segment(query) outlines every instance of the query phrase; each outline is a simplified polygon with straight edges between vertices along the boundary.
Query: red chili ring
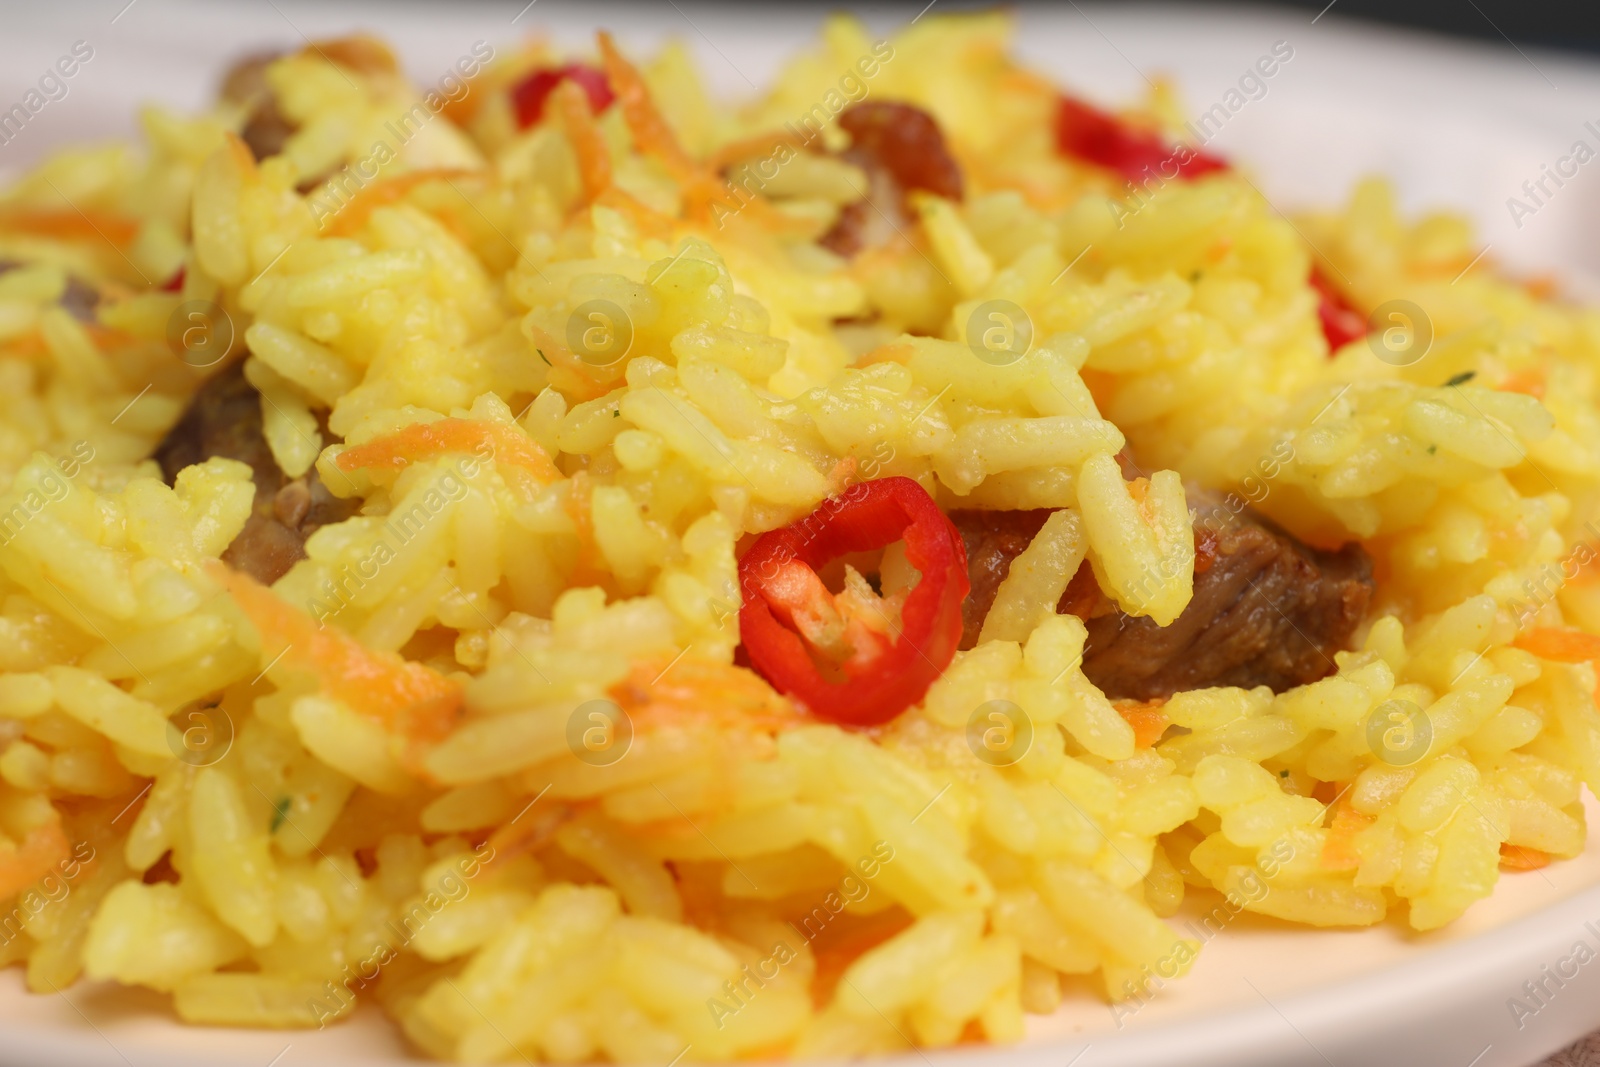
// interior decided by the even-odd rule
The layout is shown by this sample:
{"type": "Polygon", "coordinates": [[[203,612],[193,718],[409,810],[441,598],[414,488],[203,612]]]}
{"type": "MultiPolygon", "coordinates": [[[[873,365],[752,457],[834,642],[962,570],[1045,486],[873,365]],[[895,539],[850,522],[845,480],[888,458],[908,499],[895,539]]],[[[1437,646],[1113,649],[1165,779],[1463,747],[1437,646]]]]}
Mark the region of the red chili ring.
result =
{"type": "Polygon", "coordinates": [[[962,633],[961,605],[969,590],[966,556],[960,533],[920,484],[903,476],[859,483],[825,501],[810,515],[792,525],[760,535],[738,564],[744,603],[740,612],[741,637],[752,666],[777,689],[795,698],[820,718],[847,725],[868,726],[887,722],[918,702],[953,659],[962,633]],[[844,555],[886,547],[903,539],[908,560],[921,574],[902,608],[900,631],[885,650],[865,665],[846,664],[842,683],[824,678],[801,635],[777,617],[765,593],[783,565],[793,560],[815,570],[844,555]]]}

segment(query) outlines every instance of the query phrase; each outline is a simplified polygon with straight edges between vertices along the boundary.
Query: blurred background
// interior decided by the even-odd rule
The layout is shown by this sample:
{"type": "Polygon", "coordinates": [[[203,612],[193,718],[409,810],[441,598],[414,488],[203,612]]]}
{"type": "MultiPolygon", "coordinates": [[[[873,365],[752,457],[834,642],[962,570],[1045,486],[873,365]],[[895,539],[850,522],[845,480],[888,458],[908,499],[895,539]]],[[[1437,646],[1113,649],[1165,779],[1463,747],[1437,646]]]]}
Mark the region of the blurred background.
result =
{"type": "MultiPolygon", "coordinates": [[[[1217,105],[1256,61],[1278,47],[1293,51],[1261,93],[1229,116],[1210,146],[1244,165],[1283,211],[1342,201],[1363,174],[1392,176],[1408,213],[1443,206],[1469,215],[1479,228],[1487,259],[1529,275],[1553,270],[1578,290],[1600,272],[1600,159],[1578,165],[1579,143],[1600,158],[1600,5],[1529,4],[1524,0],[1284,0],[1275,4],[1065,2],[1008,4],[1018,22],[1017,51],[1031,64],[1080,95],[1110,107],[1142,99],[1157,76],[1171,77],[1196,119],[1217,105]]],[[[243,3],[190,0],[62,0],[7,9],[0,25],[0,113],[22,100],[52,65],[75,48],[92,51],[65,87],[16,135],[0,136],[0,174],[17,171],[58,145],[135,133],[141,103],[198,109],[211,99],[226,64],[247,51],[298,46],[308,39],[367,29],[390,39],[416,82],[431,84],[477,40],[504,49],[532,33],[587,51],[596,26],[610,26],[628,48],[646,52],[671,35],[687,42],[715,90],[738,97],[755,94],[831,9],[854,10],[885,34],[919,17],[985,6],[951,0],[850,3],[724,4],[671,0],[623,4],[576,0],[462,0],[451,3],[291,0],[243,3]]]]}

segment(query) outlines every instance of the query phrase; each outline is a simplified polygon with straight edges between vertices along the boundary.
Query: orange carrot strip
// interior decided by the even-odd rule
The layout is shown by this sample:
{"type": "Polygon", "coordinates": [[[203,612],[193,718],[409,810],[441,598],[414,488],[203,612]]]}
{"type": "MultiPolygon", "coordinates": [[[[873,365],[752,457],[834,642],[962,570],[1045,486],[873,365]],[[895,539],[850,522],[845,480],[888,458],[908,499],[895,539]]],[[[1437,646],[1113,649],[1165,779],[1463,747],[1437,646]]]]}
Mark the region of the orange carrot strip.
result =
{"type": "Polygon", "coordinates": [[[576,154],[586,202],[592,202],[612,186],[613,173],[610,153],[591,109],[588,97],[581,87],[569,80],[557,85],[551,96],[576,154]]]}
{"type": "Polygon", "coordinates": [[[743,202],[714,170],[693,160],[682,147],[670,125],[657,107],[641,74],[617,49],[609,33],[598,33],[600,51],[608,80],[639,152],[656,157],[682,187],[687,216],[700,223],[718,221],[715,208],[721,207],[725,217],[747,212],[750,219],[775,230],[804,234],[811,225],[808,221],[785,216],[761,198],[743,202]]]}
{"type": "Polygon", "coordinates": [[[1500,850],[1500,865],[1503,869],[1521,871],[1539,869],[1549,865],[1551,858],[1548,853],[1535,848],[1504,843],[1500,850]]]}
{"type": "Polygon", "coordinates": [[[1160,699],[1140,703],[1122,702],[1115,705],[1117,711],[1134,730],[1137,749],[1147,749],[1153,747],[1161,738],[1170,722],[1162,710],[1165,701],[1160,699]]]}
{"type": "Polygon", "coordinates": [[[1532,368],[1514,372],[1497,386],[1498,390],[1522,393],[1542,400],[1546,390],[1546,379],[1542,369],[1532,368]]]}
{"type": "Polygon", "coordinates": [[[1517,637],[1513,643],[1515,647],[1525,650],[1540,658],[1556,662],[1577,663],[1600,659],[1600,637],[1577,630],[1537,627],[1517,637]]]}
{"type": "Polygon", "coordinates": [[[334,214],[325,234],[329,236],[349,236],[363,228],[373,210],[399,201],[417,187],[429,181],[473,176],[476,172],[458,168],[428,168],[380,178],[360,189],[334,214]]]}
{"type": "Polygon", "coordinates": [[[342,471],[368,469],[399,471],[414,462],[452,453],[471,453],[524,469],[544,483],[556,481],[561,477],[550,458],[536,442],[508,426],[481,420],[447,418],[427,423],[417,423],[348,449],[339,455],[335,462],[342,471]]]}
{"type": "Polygon", "coordinates": [[[69,854],[70,846],[58,816],[28,831],[21,843],[8,850],[0,851],[0,898],[6,898],[32,885],[54,870],[69,854]]]}
{"type": "Polygon", "coordinates": [[[765,133],[730,142],[713,151],[707,162],[710,169],[720,171],[730,164],[762,156],[770,156],[782,145],[787,145],[797,151],[804,148],[804,141],[786,131],[770,131],[765,133]]]}
{"type": "Polygon", "coordinates": [[[641,152],[656,156],[675,178],[686,185],[704,177],[704,171],[683,150],[670,126],[655,104],[641,73],[619,52],[609,32],[601,31],[598,35],[598,42],[607,78],[636,144],[641,152]]]}
{"type": "Polygon", "coordinates": [[[263,657],[279,655],[285,665],[314,675],[321,692],[414,742],[436,741],[446,735],[459,717],[463,696],[459,684],[423,664],[408,661],[393,652],[370,650],[335,626],[319,626],[305,613],[296,609],[249,576],[215,562],[207,570],[227,591],[260,635],[263,657]]]}
{"type": "Polygon", "coordinates": [[[574,587],[602,584],[606,572],[601,565],[600,551],[594,534],[592,510],[592,478],[586,470],[579,470],[572,477],[564,508],[577,530],[578,550],[573,572],[569,577],[569,584],[574,587]]]}
{"type": "Polygon", "coordinates": [[[0,229],[47,238],[73,241],[96,239],[103,239],[120,248],[129,244],[138,232],[139,224],[123,217],[99,210],[91,209],[81,212],[76,210],[54,211],[23,210],[0,215],[0,229]]]}
{"type": "Polygon", "coordinates": [[[639,732],[676,727],[694,734],[748,730],[782,732],[817,721],[786,698],[779,695],[758,675],[748,669],[695,656],[637,662],[628,675],[609,690],[611,696],[631,717],[639,732]]]}
{"type": "Polygon", "coordinates": [[[1545,273],[1529,278],[1522,283],[1524,290],[1536,299],[1547,300],[1557,295],[1561,289],[1561,280],[1556,274],[1545,273]]]}
{"type": "Polygon", "coordinates": [[[595,197],[594,202],[613,209],[626,216],[643,235],[671,242],[675,229],[675,220],[640,201],[636,198],[615,186],[611,186],[595,197]]]}
{"type": "Polygon", "coordinates": [[[817,962],[811,985],[812,1000],[819,1009],[830,1002],[846,970],[865,953],[892,938],[911,925],[911,918],[897,907],[870,917],[838,924],[838,930],[828,926],[812,947],[817,962]]]}
{"type": "Polygon", "coordinates": [[[1325,869],[1338,871],[1359,869],[1361,859],[1355,847],[1355,837],[1375,821],[1373,817],[1358,812],[1346,802],[1342,802],[1337,806],[1321,856],[1321,864],[1325,869]]]}
{"type": "Polygon", "coordinates": [[[259,172],[253,152],[237,133],[227,132],[225,136],[225,143],[241,173],[248,177],[253,177],[259,172]]]}

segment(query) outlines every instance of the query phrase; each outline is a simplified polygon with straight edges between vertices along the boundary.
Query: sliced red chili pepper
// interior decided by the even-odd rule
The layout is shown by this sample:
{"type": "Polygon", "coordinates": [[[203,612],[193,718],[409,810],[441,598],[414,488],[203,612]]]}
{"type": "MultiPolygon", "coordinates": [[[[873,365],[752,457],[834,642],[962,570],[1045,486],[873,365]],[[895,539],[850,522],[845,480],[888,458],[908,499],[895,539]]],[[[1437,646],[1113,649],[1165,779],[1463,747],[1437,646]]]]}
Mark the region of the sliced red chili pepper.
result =
{"type": "Polygon", "coordinates": [[[1078,99],[1063,95],[1059,99],[1056,123],[1057,148],[1064,154],[1114,170],[1127,181],[1137,183],[1152,179],[1194,179],[1208,173],[1227,169],[1229,164],[1220,157],[1186,145],[1169,145],[1156,132],[1139,129],[1078,99]]]}
{"type": "Polygon", "coordinates": [[[1368,329],[1366,319],[1347,302],[1341,293],[1336,290],[1317,266],[1313,265],[1308,282],[1319,293],[1318,317],[1331,354],[1336,352],[1346,344],[1367,335],[1368,329]]]}
{"type": "Polygon", "coordinates": [[[579,85],[587,95],[592,110],[597,114],[606,109],[614,100],[614,95],[605,74],[597,68],[581,63],[571,63],[558,67],[537,69],[514,85],[511,90],[511,98],[519,128],[526,129],[541,121],[548,96],[562,80],[570,80],[579,85]]]}
{"type": "Polygon", "coordinates": [[[917,703],[953,659],[962,633],[961,604],[969,590],[965,549],[955,526],[918,482],[903,476],[856,484],[795,524],[761,535],[739,561],[743,603],[740,613],[741,640],[752,667],[779,690],[797,699],[819,718],[860,727],[885,723],[917,703]],[[884,548],[903,540],[907,559],[921,576],[905,596],[898,633],[890,634],[841,617],[837,603],[816,574],[826,564],[849,554],[884,548]]]}
{"type": "Polygon", "coordinates": [[[180,266],[175,274],[167,281],[160,286],[161,290],[168,292],[181,292],[186,276],[186,266],[180,266]]]}

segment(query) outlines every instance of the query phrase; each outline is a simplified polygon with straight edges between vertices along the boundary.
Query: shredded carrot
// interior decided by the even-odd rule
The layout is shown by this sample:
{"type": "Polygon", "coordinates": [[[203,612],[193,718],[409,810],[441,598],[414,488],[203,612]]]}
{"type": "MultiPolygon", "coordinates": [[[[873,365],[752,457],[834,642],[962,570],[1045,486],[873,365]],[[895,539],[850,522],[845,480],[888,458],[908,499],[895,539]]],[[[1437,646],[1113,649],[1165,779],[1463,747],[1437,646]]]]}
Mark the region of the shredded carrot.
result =
{"type": "Polygon", "coordinates": [[[526,819],[519,818],[496,828],[486,840],[493,852],[487,864],[498,863],[502,864],[520,855],[535,851],[547,843],[561,826],[576,814],[572,805],[558,804],[534,810],[526,819]]]}
{"type": "Polygon", "coordinates": [[[575,526],[578,542],[578,550],[569,584],[574,587],[603,584],[606,573],[594,533],[592,510],[592,480],[587,470],[578,470],[570,480],[568,494],[564,502],[564,509],[575,526]]]}
{"type": "Polygon", "coordinates": [[[42,334],[37,330],[32,330],[14,337],[5,343],[6,355],[30,360],[47,356],[49,351],[42,334]]]}
{"type": "MultiPolygon", "coordinates": [[[[573,404],[594,400],[604,396],[618,386],[625,376],[626,366],[622,359],[608,366],[596,366],[586,362],[567,348],[565,339],[554,336],[540,327],[537,323],[527,322],[524,327],[539,359],[549,367],[549,385],[566,395],[573,404]]],[[[604,202],[617,190],[608,190],[600,202],[604,202]]]]}
{"type": "Polygon", "coordinates": [[[903,365],[908,365],[916,350],[908,343],[888,343],[880,346],[867,353],[858,361],[858,365],[864,366],[875,363],[893,362],[903,365]]]}
{"type": "Polygon", "coordinates": [[[1503,869],[1517,871],[1536,870],[1548,865],[1551,858],[1547,852],[1534,848],[1503,843],[1500,850],[1500,865],[1503,869]]]}
{"type": "Polygon", "coordinates": [[[704,179],[685,186],[685,203],[689,217],[700,224],[721,227],[737,217],[747,219],[771,232],[805,235],[812,233],[813,223],[801,217],[786,215],[766,200],[759,197],[743,201],[727,182],[714,173],[708,172],[704,179]]]}
{"type": "Polygon", "coordinates": [[[85,211],[74,210],[54,211],[25,210],[10,212],[0,215],[0,229],[40,237],[71,241],[104,240],[119,248],[127,246],[137,235],[139,224],[122,216],[90,208],[85,211]]]}
{"type": "Polygon", "coordinates": [[[411,662],[392,652],[370,650],[335,626],[320,626],[305,613],[296,609],[249,576],[213,562],[207,572],[226,589],[260,635],[264,661],[278,656],[284,665],[309,672],[317,680],[320,691],[415,743],[434,742],[446,735],[458,719],[462,703],[461,685],[423,664],[411,662]]]}
{"type": "Polygon", "coordinates": [[[1544,273],[1528,278],[1522,283],[1525,291],[1538,300],[1549,300],[1559,292],[1561,287],[1560,279],[1556,274],[1544,273]]]}
{"type": "Polygon", "coordinates": [[[1333,804],[1339,797],[1346,787],[1338,782],[1319,781],[1313,790],[1312,797],[1325,805],[1333,804]]]}
{"type": "Polygon", "coordinates": [[[786,131],[770,131],[765,133],[733,141],[717,149],[712,153],[707,162],[711,169],[719,171],[731,164],[753,158],[770,155],[783,145],[799,150],[804,149],[804,141],[786,131]]]}
{"type": "Polygon", "coordinates": [[[34,884],[57,867],[69,855],[70,847],[58,815],[43,824],[29,830],[20,844],[0,852],[0,898],[6,898],[34,884]]]}
{"type": "Polygon", "coordinates": [[[1579,631],[1546,627],[1536,627],[1518,636],[1513,643],[1515,647],[1525,650],[1540,658],[1556,662],[1577,663],[1600,659],[1600,637],[1579,631]]]}
{"type": "Polygon", "coordinates": [[[1527,368],[1513,373],[1496,387],[1500,390],[1521,393],[1541,399],[1545,396],[1546,382],[1544,371],[1539,368],[1527,368]]]}
{"type": "Polygon", "coordinates": [[[845,456],[835,463],[827,477],[829,492],[836,494],[849,487],[856,478],[858,464],[854,456],[845,456]]]}
{"type": "MultiPolygon", "coordinates": [[[[750,670],[698,656],[684,656],[674,662],[672,657],[640,662],[609,691],[612,698],[628,713],[639,731],[669,727],[688,729],[707,735],[739,730],[784,731],[815,721],[750,670]]],[[[737,624],[731,616],[723,621],[730,628],[737,624]]]]}
{"type": "Polygon", "coordinates": [[[613,175],[610,153],[586,94],[580,86],[570,81],[565,81],[555,86],[550,99],[555,105],[576,155],[586,203],[591,202],[612,186],[613,175]]]}
{"type": "Polygon", "coordinates": [[[607,78],[639,152],[655,157],[683,189],[684,205],[689,218],[699,223],[721,222],[734,215],[745,214],[752,220],[774,230],[799,233],[807,232],[812,223],[780,213],[760,197],[742,204],[715,170],[692,159],[681,145],[671,127],[654,102],[643,76],[618,50],[609,33],[602,31],[597,36],[607,78]],[[720,207],[724,213],[720,219],[715,210],[720,207]]]}
{"type": "Polygon", "coordinates": [[[644,235],[667,241],[672,240],[676,227],[673,219],[640,201],[632,195],[613,185],[596,197],[594,202],[610,208],[628,217],[629,221],[644,235]]]}
{"type": "Polygon", "coordinates": [[[440,113],[446,120],[463,129],[476,117],[489,91],[486,80],[481,73],[462,80],[466,90],[462,95],[453,99],[447,97],[440,113]]]}
{"type": "Polygon", "coordinates": [[[492,458],[498,463],[521,468],[545,484],[558,480],[561,475],[541,446],[512,427],[484,420],[448,418],[426,423],[416,423],[346,450],[335,459],[336,466],[347,472],[362,469],[400,471],[412,463],[452,453],[469,453],[492,458]]]}
{"type": "Polygon", "coordinates": [[[256,175],[258,170],[253,152],[243,141],[239,135],[231,132],[225,134],[225,143],[227,150],[240,174],[248,178],[256,175]]]}
{"type": "Polygon", "coordinates": [[[790,927],[805,936],[816,936],[811,943],[816,963],[811,985],[812,1000],[819,1009],[831,1001],[839,983],[848,967],[868,951],[889,940],[911,925],[911,918],[898,907],[862,919],[845,922],[842,915],[819,932],[807,925],[808,916],[802,916],[797,924],[790,927]]]}
{"type": "Polygon", "coordinates": [[[619,51],[609,33],[602,30],[598,35],[598,43],[607,78],[636,144],[641,152],[655,156],[677,180],[687,186],[703,177],[703,172],[683,150],[670,126],[653,101],[648,86],[640,73],[619,51]]]}
{"type": "Polygon", "coordinates": [[[457,168],[427,168],[380,178],[358,190],[333,217],[325,233],[329,236],[350,236],[361,230],[374,210],[401,200],[417,187],[433,180],[447,181],[474,176],[474,171],[457,168]]]}
{"type": "Polygon", "coordinates": [[[1568,583],[1575,585],[1591,585],[1600,582],[1600,542],[1587,542],[1573,548],[1568,557],[1576,566],[1575,572],[1568,583]]]}
{"type": "MultiPolygon", "coordinates": [[[[770,744],[770,736],[817,722],[814,717],[777,693],[754,671],[700,656],[679,655],[645,659],[635,663],[627,676],[608,690],[608,695],[624,713],[634,732],[628,758],[655,762],[699,737],[712,736],[745,743],[728,751],[751,751],[770,744]]],[[[641,837],[660,843],[693,841],[700,836],[695,823],[676,815],[635,827],[641,837]]],[[[701,811],[733,813],[738,798],[729,784],[734,769],[729,765],[725,774],[707,776],[706,794],[699,800],[701,811]]],[[[522,782],[530,790],[544,787],[533,771],[522,782]]],[[[723,622],[730,628],[737,625],[731,613],[723,622]]],[[[723,757],[731,763],[738,757],[723,757]]]]}
{"type": "Polygon", "coordinates": [[[1337,805],[1321,856],[1321,864],[1325,869],[1337,871],[1356,870],[1362,861],[1355,847],[1355,837],[1375,822],[1375,818],[1356,811],[1346,800],[1337,805]]]}
{"type": "Polygon", "coordinates": [[[1134,730],[1136,747],[1142,750],[1151,748],[1159,741],[1170,723],[1162,710],[1165,703],[1164,698],[1142,702],[1120,701],[1114,705],[1121,716],[1134,730]]]}
{"type": "Polygon", "coordinates": [[[1079,567],[1069,582],[1058,605],[1061,613],[1074,615],[1085,621],[1092,617],[1094,612],[1106,599],[1093,572],[1092,566],[1086,559],[1079,567]]]}
{"type": "Polygon", "coordinates": [[[140,340],[129,333],[117,328],[103,326],[98,323],[86,323],[84,328],[98,349],[104,353],[132,347],[141,344],[140,340]]]}

